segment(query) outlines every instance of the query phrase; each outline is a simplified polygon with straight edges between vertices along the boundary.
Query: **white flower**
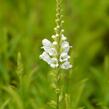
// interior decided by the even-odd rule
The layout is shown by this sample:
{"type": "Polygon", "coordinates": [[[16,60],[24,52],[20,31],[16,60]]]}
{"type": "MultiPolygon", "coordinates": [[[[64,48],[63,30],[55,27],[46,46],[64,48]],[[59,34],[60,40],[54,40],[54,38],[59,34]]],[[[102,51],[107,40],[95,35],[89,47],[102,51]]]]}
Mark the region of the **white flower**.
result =
{"type": "Polygon", "coordinates": [[[40,58],[46,62],[53,68],[59,67],[58,66],[58,62],[57,58],[52,58],[45,52],[43,52],[40,56],[40,58]]]}
{"type": "Polygon", "coordinates": [[[61,40],[64,41],[67,39],[62,33],[61,40]]]}
{"type": "Polygon", "coordinates": [[[58,24],[57,28],[59,29],[60,27],[58,24]]]}
{"type": "Polygon", "coordinates": [[[67,41],[63,41],[62,44],[62,48],[69,47],[69,42],[67,41]]]}
{"type": "Polygon", "coordinates": [[[59,66],[57,58],[52,58],[51,61],[50,66],[53,68],[57,68],[59,66]]]}
{"type": "Polygon", "coordinates": [[[61,31],[63,34],[64,30],[64,29],[62,29],[61,31]]]}
{"type": "Polygon", "coordinates": [[[44,39],[42,42],[43,47],[42,47],[45,51],[47,53],[51,56],[55,56],[57,54],[56,50],[53,46],[52,41],[51,43],[48,39],[44,39]]]}
{"type": "Polygon", "coordinates": [[[53,45],[57,45],[58,44],[55,40],[53,43],[53,45]]]}
{"type": "Polygon", "coordinates": [[[55,56],[57,53],[56,49],[54,48],[49,47],[45,46],[42,47],[45,51],[46,52],[51,56],[55,56]]]}
{"type": "Polygon", "coordinates": [[[72,66],[69,61],[70,57],[69,55],[69,51],[71,47],[68,41],[66,41],[67,39],[64,35],[64,34],[61,35],[61,39],[60,43],[61,41],[61,47],[59,43],[58,45],[58,39],[57,37],[59,37],[59,34],[56,34],[51,37],[55,40],[52,42],[47,39],[42,40],[42,43],[44,51],[40,56],[40,58],[46,62],[51,66],[49,67],[56,68],[60,66],[62,70],[63,69],[68,69],[72,68],[72,66]],[[57,46],[59,46],[59,48],[61,52],[60,53],[56,52],[58,51],[57,46]],[[56,57],[60,56],[59,59],[56,57]]]}
{"type": "Polygon", "coordinates": [[[49,55],[45,52],[43,52],[40,56],[40,58],[49,64],[51,63],[51,59],[49,55]]]}
{"type": "Polygon", "coordinates": [[[56,37],[60,36],[58,35],[60,34],[56,34],[56,37]]]}
{"type": "Polygon", "coordinates": [[[69,51],[71,47],[69,44],[69,42],[65,41],[63,41],[61,46],[62,50],[62,52],[67,53],[69,53],[69,51]]]}
{"type": "Polygon", "coordinates": [[[71,66],[70,62],[67,61],[65,62],[61,65],[62,70],[63,69],[67,69],[65,70],[72,68],[72,64],[71,66]]]}
{"type": "Polygon", "coordinates": [[[52,38],[55,39],[56,37],[56,35],[52,35],[52,38]]]}
{"type": "Polygon", "coordinates": [[[52,46],[52,42],[47,39],[43,39],[42,42],[43,47],[44,46],[51,47],[52,46]]]}
{"type": "Polygon", "coordinates": [[[71,57],[66,53],[61,53],[60,58],[60,62],[64,62],[69,60],[68,59],[71,57]]]}
{"type": "Polygon", "coordinates": [[[57,33],[56,35],[52,35],[53,40],[54,39],[58,37],[59,35],[57,33]]]}

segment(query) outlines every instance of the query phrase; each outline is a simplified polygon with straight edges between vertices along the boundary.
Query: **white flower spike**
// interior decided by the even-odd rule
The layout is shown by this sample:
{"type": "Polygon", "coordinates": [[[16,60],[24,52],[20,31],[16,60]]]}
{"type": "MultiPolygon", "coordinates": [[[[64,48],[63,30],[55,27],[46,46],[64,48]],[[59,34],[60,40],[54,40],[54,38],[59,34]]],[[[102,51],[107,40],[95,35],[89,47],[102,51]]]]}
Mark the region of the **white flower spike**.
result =
{"type": "Polygon", "coordinates": [[[53,35],[52,38],[55,40],[52,42],[47,39],[43,39],[42,41],[42,45],[43,45],[42,49],[44,49],[44,51],[40,56],[40,58],[46,62],[51,66],[49,67],[55,68],[60,67],[62,69],[67,69],[65,70],[72,68],[72,66],[69,61],[70,57],[69,55],[69,51],[71,47],[69,44],[70,43],[66,41],[67,39],[62,33],[61,38],[61,46],[59,47],[61,52],[59,54],[57,49],[57,48],[59,45],[58,41],[55,39],[59,37],[59,35],[55,34],[57,35],[53,35]],[[59,55],[59,58],[58,56],[59,55]]]}
{"type": "Polygon", "coordinates": [[[54,28],[55,32],[56,33],[52,35],[53,42],[52,42],[47,39],[43,39],[42,42],[42,46],[43,44],[42,48],[44,51],[40,56],[40,58],[46,62],[50,65],[50,67],[54,68],[58,68],[58,67],[62,69],[67,69],[65,70],[72,68],[72,65],[70,63],[69,58],[70,60],[69,52],[71,47],[68,41],[67,40],[66,36],[64,34],[64,29],[62,28],[63,26],[64,21],[63,20],[63,15],[60,13],[62,12],[61,7],[61,2],[60,2],[57,0],[57,4],[58,2],[57,6],[56,21],[55,19],[56,23],[56,27],[54,28]]]}

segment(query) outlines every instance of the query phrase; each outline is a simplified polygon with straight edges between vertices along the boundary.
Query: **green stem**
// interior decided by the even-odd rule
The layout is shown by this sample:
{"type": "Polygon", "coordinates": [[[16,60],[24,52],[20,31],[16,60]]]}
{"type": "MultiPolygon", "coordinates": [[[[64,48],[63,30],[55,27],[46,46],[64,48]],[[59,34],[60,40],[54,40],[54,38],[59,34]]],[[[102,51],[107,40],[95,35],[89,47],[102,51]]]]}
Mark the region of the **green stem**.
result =
{"type": "Polygon", "coordinates": [[[57,72],[57,78],[56,76],[57,79],[56,88],[57,100],[56,101],[57,105],[56,109],[59,109],[60,107],[60,103],[59,99],[60,95],[60,69],[58,67],[57,72]]]}
{"type": "Polygon", "coordinates": [[[55,109],[59,109],[59,98],[60,94],[58,92],[57,95],[57,108],[55,109]]]}

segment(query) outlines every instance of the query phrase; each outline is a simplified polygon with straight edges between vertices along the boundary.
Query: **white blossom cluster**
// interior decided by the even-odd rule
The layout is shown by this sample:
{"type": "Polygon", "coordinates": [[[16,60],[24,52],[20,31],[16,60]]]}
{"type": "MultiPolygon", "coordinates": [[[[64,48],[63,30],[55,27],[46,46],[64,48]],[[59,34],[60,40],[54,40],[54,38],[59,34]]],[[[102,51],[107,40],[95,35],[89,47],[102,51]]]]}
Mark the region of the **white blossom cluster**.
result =
{"type": "Polygon", "coordinates": [[[67,39],[63,34],[61,35],[60,44],[59,43],[56,39],[60,36],[57,34],[55,35],[52,36],[52,37],[54,40],[54,42],[52,42],[47,39],[43,39],[42,41],[42,45],[43,45],[42,49],[44,49],[44,51],[40,56],[40,58],[49,64],[52,68],[56,68],[59,67],[63,69],[68,69],[72,68],[72,66],[69,61],[70,57],[69,55],[69,51],[71,47],[69,44],[69,41],[68,43],[67,39]]]}

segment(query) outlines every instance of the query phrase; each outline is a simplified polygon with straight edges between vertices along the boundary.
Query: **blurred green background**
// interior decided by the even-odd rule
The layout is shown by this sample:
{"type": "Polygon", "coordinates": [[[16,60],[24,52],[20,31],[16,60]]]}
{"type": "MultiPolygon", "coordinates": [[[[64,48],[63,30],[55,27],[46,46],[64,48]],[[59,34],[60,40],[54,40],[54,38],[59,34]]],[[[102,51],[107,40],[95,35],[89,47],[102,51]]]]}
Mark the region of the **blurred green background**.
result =
{"type": "MultiPolygon", "coordinates": [[[[42,53],[41,46],[41,42],[43,38],[50,38],[54,32],[53,28],[55,27],[55,10],[56,5],[55,0],[0,0],[0,109],[53,109],[52,105],[49,104],[50,100],[55,99],[54,92],[50,86],[50,80],[49,73],[53,71],[46,63],[39,59],[39,55],[42,53]],[[21,79],[17,73],[17,69],[21,70],[22,74],[21,79]],[[17,68],[17,59],[20,63],[19,68],[17,68]],[[20,56],[18,56],[18,52],[20,52],[22,56],[22,61],[20,56]],[[9,88],[13,86],[15,88],[9,88]]],[[[73,69],[69,71],[62,72],[68,74],[69,86],[69,98],[68,107],[60,107],[63,109],[109,109],[109,0],[64,0],[63,5],[63,11],[65,23],[64,26],[65,30],[65,34],[73,47],[71,51],[71,61],[73,64],[73,69]]]]}

